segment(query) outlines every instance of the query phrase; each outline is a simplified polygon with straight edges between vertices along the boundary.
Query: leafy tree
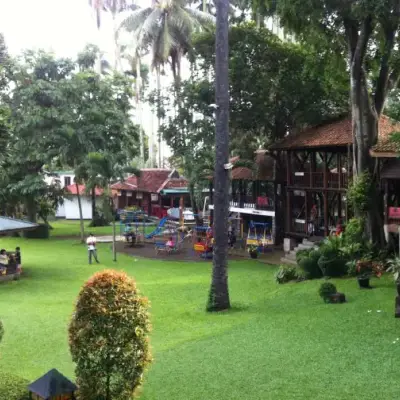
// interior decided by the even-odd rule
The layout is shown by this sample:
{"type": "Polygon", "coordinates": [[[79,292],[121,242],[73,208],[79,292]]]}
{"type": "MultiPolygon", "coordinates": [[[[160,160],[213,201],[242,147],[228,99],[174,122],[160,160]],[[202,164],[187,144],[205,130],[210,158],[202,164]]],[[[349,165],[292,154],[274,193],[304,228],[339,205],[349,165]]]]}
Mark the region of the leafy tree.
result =
{"type": "MultiPolygon", "coordinates": [[[[360,175],[367,171],[371,174],[373,184],[377,188],[378,184],[375,163],[368,151],[378,141],[378,122],[383,111],[386,99],[392,88],[397,86],[400,74],[400,55],[397,42],[400,26],[400,3],[396,0],[359,0],[350,2],[331,0],[316,1],[310,0],[301,1],[279,0],[277,4],[277,12],[283,24],[299,35],[299,39],[304,39],[320,47],[329,48],[348,63],[351,86],[350,95],[354,137],[353,143],[354,175],[360,175]]],[[[368,231],[371,238],[379,242],[383,241],[382,220],[379,211],[379,202],[374,202],[368,213],[368,231]]]]}
{"type": "Polygon", "coordinates": [[[141,383],[144,370],[151,359],[148,341],[148,334],[150,330],[147,299],[141,296],[134,280],[128,277],[125,273],[110,270],[97,273],[86,283],[79,294],[74,314],[69,327],[69,336],[70,348],[73,360],[76,364],[76,374],[81,398],[85,400],[96,400],[100,399],[109,400],[124,400],[130,398],[141,383]]]}
{"type": "Polygon", "coordinates": [[[59,154],[60,140],[66,129],[66,124],[61,87],[63,80],[69,76],[75,65],[68,59],[57,59],[53,55],[42,52],[36,52],[28,51],[23,55],[22,59],[12,63],[7,68],[7,75],[13,87],[12,93],[8,100],[8,105],[11,111],[9,120],[10,126],[10,134],[8,140],[6,156],[2,164],[2,180],[8,184],[2,189],[9,192],[9,196],[19,200],[24,204],[29,220],[36,221],[39,199],[44,197],[55,198],[60,197],[61,191],[57,184],[47,185],[44,180],[46,172],[44,168],[59,154]]]}
{"type": "MultiPolygon", "coordinates": [[[[229,78],[230,86],[230,110],[231,150],[245,159],[252,159],[254,150],[283,137],[289,132],[296,131],[307,125],[314,125],[348,111],[348,79],[345,63],[328,53],[318,53],[310,46],[288,43],[284,43],[266,29],[256,29],[255,24],[245,24],[230,28],[229,78]]],[[[203,33],[194,40],[195,50],[193,60],[201,79],[211,79],[209,89],[213,88],[215,56],[213,49],[215,42],[215,35],[208,33],[203,33]]]]}
{"type": "Polygon", "coordinates": [[[214,195],[214,237],[215,241],[213,263],[212,278],[207,307],[207,311],[218,311],[225,310],[230,308],[229,290],[228,291],[227,258],[228,240],[226,232],[229,210],[229,172],[226,166],[229,159],[229,103],[230,99],[229,90],[229,51],[228,30],[229,0],[218,0],[216,3],[217,14],[216,35],[216,44],[215,48],[216,54],[216,73],[215,96],[217,109],[216,110],[215,170],[214,175],[215,188],[214,195]]]}

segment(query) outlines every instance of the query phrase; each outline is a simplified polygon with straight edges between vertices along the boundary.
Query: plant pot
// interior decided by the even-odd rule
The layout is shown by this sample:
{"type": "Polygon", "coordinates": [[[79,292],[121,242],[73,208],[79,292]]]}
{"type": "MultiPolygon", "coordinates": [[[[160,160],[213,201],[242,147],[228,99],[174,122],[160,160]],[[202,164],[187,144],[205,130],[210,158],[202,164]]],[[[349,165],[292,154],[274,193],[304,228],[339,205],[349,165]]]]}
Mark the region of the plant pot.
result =
{"type": "Polygon", "coordinates": [[[370,279],[371,278],[357,278],[360,289],[372,289],[369,283],[370,279]]]}
{"type": "Polygon", "coordinates": [[[253,259],[257,259],[258,257],[258,252],[251,252],[249,253],[251,258],[253,259]]]}

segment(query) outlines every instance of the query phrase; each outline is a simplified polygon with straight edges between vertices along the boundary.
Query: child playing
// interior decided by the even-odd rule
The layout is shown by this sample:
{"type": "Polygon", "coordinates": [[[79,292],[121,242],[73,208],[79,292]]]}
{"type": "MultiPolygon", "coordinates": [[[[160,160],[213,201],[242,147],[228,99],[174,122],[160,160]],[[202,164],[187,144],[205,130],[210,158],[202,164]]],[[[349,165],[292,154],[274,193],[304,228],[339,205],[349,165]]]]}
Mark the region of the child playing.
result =
{"type": "Polygon", "coordinates": [[[174,247],[175,249],[175,244],[172,237],[170,237],[166,244],[167,251],[169,251],[173,249],[174,247]]]}

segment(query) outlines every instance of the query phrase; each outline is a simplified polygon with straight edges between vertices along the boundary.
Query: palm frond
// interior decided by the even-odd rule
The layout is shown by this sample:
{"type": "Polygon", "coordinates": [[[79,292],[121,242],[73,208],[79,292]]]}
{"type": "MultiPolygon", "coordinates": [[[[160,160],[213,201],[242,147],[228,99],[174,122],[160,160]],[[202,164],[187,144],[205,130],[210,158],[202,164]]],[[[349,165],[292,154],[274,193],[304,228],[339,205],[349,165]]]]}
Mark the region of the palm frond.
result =
{"type": "Polygon", "coordinates": [[[193,19],[199,23],[203,28],[210,28],[214,25],[215,25],[216,20],[214,16],[208,13],[187,7],[185,7],[186,12],[190,15],[191,15],[193,19]]]}
{"type": "Polygon", "coordinates": [[[132,12],[124,19],[119,28],[120,29],[124,29],[129,32],[134,32],[142,28],[143,25],[152,13],[153,9],[150,7],[146,7],[148,8],[140,9],[136,10],[132,12]]]}
{"type": "Polygon", "coordinates": [[[166,63],[170,54],[172,48],[174,47],[175,43],[170,33],[169,23],[167,18],[164,18],[158,34],[153,43],[153,66],[157,66],[162,65],[166,63]]]}

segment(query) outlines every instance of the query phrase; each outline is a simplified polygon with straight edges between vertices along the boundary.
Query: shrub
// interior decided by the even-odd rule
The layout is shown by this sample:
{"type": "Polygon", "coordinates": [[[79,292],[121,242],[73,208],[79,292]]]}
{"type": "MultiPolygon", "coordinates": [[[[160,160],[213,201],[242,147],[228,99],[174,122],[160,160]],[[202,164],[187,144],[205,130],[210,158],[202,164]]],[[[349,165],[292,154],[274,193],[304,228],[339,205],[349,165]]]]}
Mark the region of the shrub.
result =
{"type": "Polygon", "coordinates": [[[348,202],[353,208],[358,210],[362,213],[366,213],[369,209],[370,203],[371,198],[373,198],[372,193],[372,188],[373,188],[371,184],[373,181],[369,173],[365,172],[354,178],[353,182],[349,186],[347,192],[347,198],[348,202]]]}
{"type": "Polygon", "coordinates": [[[29,393],[27,389],[29,382],[19,377],[5,373],[1,372],[0,375],[0,398],[6,400],[29,400],[29,393]]]}
{"type": "Polygon", "coordinates": [[[335,285],[329,282],[324,282],[326,283],[322,283],[319,289],[319,294],[322,299],[326,302],[329,302],[330,300],[330,296],[337,293],[337,290],[335,285]]]}
{"type": "Polygon", "coordinates": [[[309,279],[317,279],[322,277],[322,272],[320,268],[319,269],[318,261],[321,256],[320,250],[318,249],[314,249],[310,251],[308,256],[304,256],[300,261],[299,265],[300,267],[304,272],[306,278],[309,279]]]}
{"type": "Polygon", "coordinates": [[[288,265],[281,265],[275,276],[277,284],[281,284],[286,283],[290,281],[297,280],[298,276],[297,272],[298,268],[299,267],[288,265]]]}
{"type": "Polygon", "coordinates": [[[33,230],[23,232],[23,237],[30,239],[48,239],[49,237],[49,226],[46,224],[39,224],[38,227],[33,230]]]}
{"type": "Polygon", "coordinates": [[[309,257],[310,254],[313,249],[303,249],[305,250],[301,250],[297,251],[296,256],[296,261],[298,265],[299,265],[301,261],[305,258],[309,257]]]}
{"type": "Polygon", "coordinates": [[[320,250],[321,256],[318,261],[318,265],[322,272],[323,276],[328,277],[338,277],[346,275],[348,269],[346,263],[346,259],[342,255],[339,249],[335,250],[331,248],[327,248],[321,247],[320,250]]]}
{"type": "Polygon", "coordinates": [[[96,400],[100,398],[127,399],[132,397],[136,388],[140,386],[144,369],[151,360],[148,341],[149,321],[147,300],[139,294],[134,280],[128,277],[125,273],[110,270],[97,273],[86,282],[79,295],[75,309],[69,328],[69,339],[72,358],[76,365],[75,372],[81,398],[87,400],[96,400]]]}
{"type": "Polygon", "coordinates": [[[343,235],[346,246],[347,245],[361,244],[363,242],[364,236],[364,232],[365,222],[363,218],[353,218],[348,221],[348,222],[345,227],[345,230],[343,235]]]}

